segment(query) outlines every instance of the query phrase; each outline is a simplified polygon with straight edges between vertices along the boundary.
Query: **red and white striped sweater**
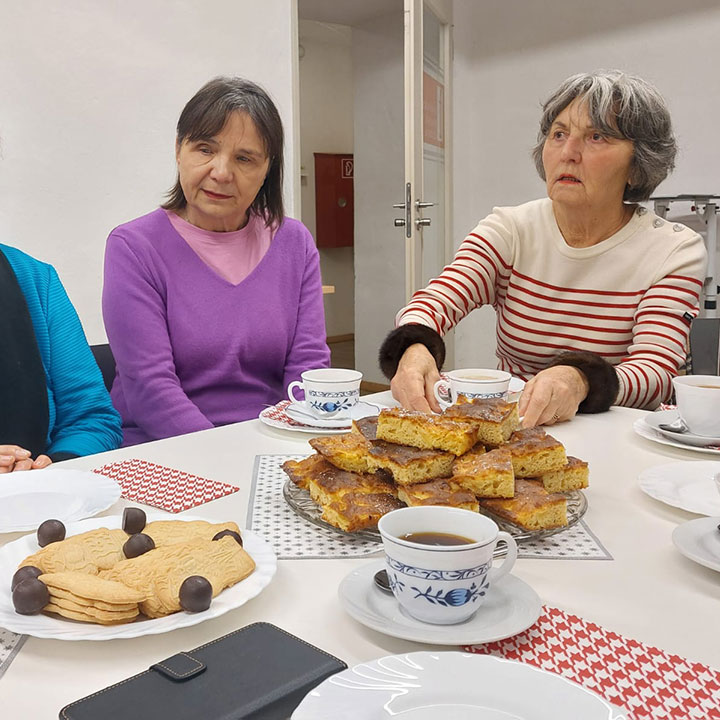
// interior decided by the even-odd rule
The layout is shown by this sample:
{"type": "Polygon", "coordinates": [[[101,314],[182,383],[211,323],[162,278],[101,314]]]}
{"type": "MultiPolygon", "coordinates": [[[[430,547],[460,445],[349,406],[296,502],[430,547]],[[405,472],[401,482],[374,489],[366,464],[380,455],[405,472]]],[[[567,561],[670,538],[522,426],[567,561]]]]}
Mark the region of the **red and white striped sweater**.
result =
{"type": "Polygon", "coordinates": [[[546,198],[515,207],[497,208],[464,239],[452,263],[424,289],[415,293],[410,303],[398,313],[396,324],[419,323],[433,328],[443,335],[476,307],[491,303],[497,313],[497,353],[500,368],[526,380],[544,368],[558,352],[583,350],[596,353],[615,366],[620,382],[620,391],[615,404],[652,409],[671,395],[671,380],[685,360],[690,319],[697,315],[707,256],[700,235],[682,225],[673,224],[640,207],[625,226],[613,236],[589,248],[568,247],[555,221],[551,201],[546,198]]]}

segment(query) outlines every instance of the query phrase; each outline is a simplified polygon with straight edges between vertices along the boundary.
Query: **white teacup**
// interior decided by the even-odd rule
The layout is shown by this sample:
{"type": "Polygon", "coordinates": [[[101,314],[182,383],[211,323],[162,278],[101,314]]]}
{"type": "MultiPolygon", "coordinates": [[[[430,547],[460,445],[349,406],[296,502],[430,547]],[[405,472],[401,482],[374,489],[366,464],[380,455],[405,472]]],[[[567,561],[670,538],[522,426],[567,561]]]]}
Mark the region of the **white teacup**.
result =
{"type": "Polygon", "coordinates": [[[385,514],[378,524],[384,547],[389,583],[396,598],[404,610],[413,617],[421,621],[434,624],[455,624],[467,620],[477,612],[490,591],[491,581],[495,582],[510,571],[516,559],[517,547],[514,539],[507,533],[499,530],[494,521],[484,515],[463,509],[443,506],[404,507],[385,514]],[[406,535],[417,535],[438,534],[460,537],[472,542],[454,545],[433,545],[406,539],[406,535]],[[492,568],[493,552],[498,541],[507,543],[507,555],[499,568],[492,568]]]}
{"type": "Polygon", "coordinates": [[[678,413],[693,434],[715,438],[720,437],[720,377],[711,375],[691,375],[673,378],[678,413]]]}
{"type": "Polygon", "coordinates": [[[355,370],[331,368],[304,371],[301,375],[302,381],[293,381],[288,387],[288,396],[291,401],[303,405],[307,411],[319,418],[334,418],[347,417],[351,409],[359,401],[362,373],[355,370]],[[304,389],[305,401],[299,400],[294,397],[293,390],[297,387],[304,389]]]}
{"type": "Polygon", "coordinates": [[[507,398],[511,378],[511,374],[504,371],[492,369],[459,369],[446,373],[447,380],[441,379],[435,383],[434,392],[436,398],[442,407],[448,407],[456,402],[461,395],[470,400],[477,398],[507,398]],[[440,390],[444,387],[449,389],[449,396],[442,397],[440,390]]]}

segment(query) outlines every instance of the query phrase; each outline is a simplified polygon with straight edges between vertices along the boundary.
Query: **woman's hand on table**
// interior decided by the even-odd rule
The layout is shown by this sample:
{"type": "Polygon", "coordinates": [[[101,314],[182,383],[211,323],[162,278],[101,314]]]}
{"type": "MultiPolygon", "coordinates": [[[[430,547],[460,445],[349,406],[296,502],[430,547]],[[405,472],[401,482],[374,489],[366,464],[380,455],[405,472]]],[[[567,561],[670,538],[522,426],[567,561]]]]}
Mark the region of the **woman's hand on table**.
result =
{"type": "Polygon", "coordinates": [[[418,343],[407,348],[399,362],[397,371],[391,381],[391,389],[393,397],[405,408],[425,412],[440,412],[440,407],[434,395],[434,385],[440,378],[437,366],[432,355],[424,345],[418,343]]]}
{"type": "Polygon", "coordinates": [[[575,367],[559,365],[541,371],[527,383],[521,395],[518,407],[519,413],[523,418],[522,426],[527,428],[539,425],[550,425],[573,418],[580,404],[588,395],[589,385],[583,373],[575,367]]]}
{"type": "Polygon", "coordinates": [[[29,451],[15,445],[0,445],[0,474],[10,473],[10,472],[45,468],[51,464],[51,459],[46,455],[39,455],[33,460],[29,451]]]}

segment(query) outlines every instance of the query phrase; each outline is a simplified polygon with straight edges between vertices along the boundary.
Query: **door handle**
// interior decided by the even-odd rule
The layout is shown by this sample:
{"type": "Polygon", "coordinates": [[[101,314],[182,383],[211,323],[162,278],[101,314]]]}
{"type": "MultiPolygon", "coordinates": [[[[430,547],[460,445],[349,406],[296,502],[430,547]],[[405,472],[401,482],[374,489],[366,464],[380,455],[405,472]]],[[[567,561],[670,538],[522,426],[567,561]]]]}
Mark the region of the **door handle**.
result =
{"type": "Polygon", "coordinates": [[[426,227],[431,225],[431,218],[417,218],[415,221],[416,227],[419,229],[423,227],[426,227]]]}
{"type": "Polygon", "coordinates": [[[435,206],[436,203],[432,202],[425,202],[418,200],[417,200],[415,204],[416,209],[420,209],[427,208],[435,206]]]}
{"type": "Polygon", "coordinates": [[[405,225],[405,219],[401,218],[395,218],[394,221],[394,226],[397,227],[404,227],[405,225]]]}
{"type": "Polygon", "coordinates": [[[405,218],[394,218],[394,227],[405,227],[405,234],[406,238],[410,238],[412,236],[411,215],[412,206],[411,195],[411,184],[406,182],[405,196],[406,198],[404,203],[400,204],[394,204],[392,208],[403,209],[405,212],[405,218]]]}

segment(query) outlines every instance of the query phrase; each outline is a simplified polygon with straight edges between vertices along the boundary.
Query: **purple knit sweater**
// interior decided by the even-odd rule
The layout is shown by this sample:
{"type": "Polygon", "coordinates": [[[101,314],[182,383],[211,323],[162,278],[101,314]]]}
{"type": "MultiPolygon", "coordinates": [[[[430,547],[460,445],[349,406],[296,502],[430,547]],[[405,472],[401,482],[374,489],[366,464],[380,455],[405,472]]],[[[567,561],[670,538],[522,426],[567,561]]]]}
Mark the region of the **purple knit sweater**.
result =
{"type": "Polygon", "coordinates": [[[113,230],[106,243],[103,297],[103,315],[108,338],[117,363],[117,373],[111,394],[115,406],[122,416],[125,445],[187,433],[256,417],[265,406],[276,403],[285,396],[285,388],[305,370],[329,366],[329,352],[326,342],[318,252],[309,231],[298,221],[285,218],[262,261],[244,281],[235,286],[212,271],[175,231],[163,210],[159,209],[113,230]]]}

